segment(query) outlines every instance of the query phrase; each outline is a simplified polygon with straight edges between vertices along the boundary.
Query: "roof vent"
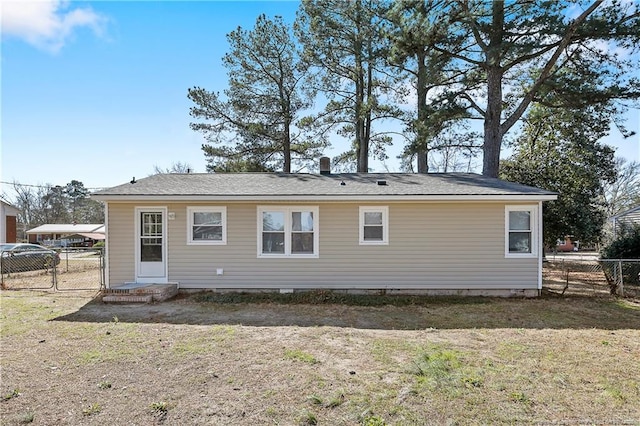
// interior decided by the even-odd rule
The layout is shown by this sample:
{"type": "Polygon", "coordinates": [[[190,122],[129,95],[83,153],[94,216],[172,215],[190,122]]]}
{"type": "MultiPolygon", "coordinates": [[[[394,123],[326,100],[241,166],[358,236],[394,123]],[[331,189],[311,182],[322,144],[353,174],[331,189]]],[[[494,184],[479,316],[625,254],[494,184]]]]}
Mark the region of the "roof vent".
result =
{"type": "Polygon", "coordinates": [[[385,180],[377,180],[377,185],[381,186],[385,186],[387,185],[387,181],[385,180]]]}

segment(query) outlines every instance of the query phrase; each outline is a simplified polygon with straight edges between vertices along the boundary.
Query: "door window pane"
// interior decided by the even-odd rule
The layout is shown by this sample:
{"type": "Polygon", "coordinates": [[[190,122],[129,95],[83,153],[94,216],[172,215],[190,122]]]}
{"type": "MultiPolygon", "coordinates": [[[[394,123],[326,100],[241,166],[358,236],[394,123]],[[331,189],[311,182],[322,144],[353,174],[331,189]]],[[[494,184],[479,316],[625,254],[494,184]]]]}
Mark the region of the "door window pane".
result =
{"type": "Polygon", "coordinates": [[[162,238],[141,238],[141,249],[140,254],[142,262],[162,262],[162,238]]]}
{"type": "Polygon", "coordinates": [[[158,212],[143,212],[141,215],[141,222],[140,255],[140,260],[143,262],[162,262],[162,213],[158,212]]]}
{"type": "Polygon", "coordinates": [[[141,231],[141,236],[162,236],[162,213],[141,213],[141,224],[142,222],[141,231]]]}

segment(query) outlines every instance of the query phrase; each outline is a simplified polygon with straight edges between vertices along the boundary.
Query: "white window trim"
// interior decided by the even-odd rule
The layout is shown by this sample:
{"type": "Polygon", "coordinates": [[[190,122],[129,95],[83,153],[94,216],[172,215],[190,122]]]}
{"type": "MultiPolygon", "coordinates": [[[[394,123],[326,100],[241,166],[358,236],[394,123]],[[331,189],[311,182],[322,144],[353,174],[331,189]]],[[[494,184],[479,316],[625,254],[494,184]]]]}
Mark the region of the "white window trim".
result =
{"type": "Polygon", "coordinates": [[[187,206],[187,245],[227,245],[227,223],[226,206],[187,206]],[[222,219],[222,240],[193,240],[193,217],[195,212],[206,212],[221,213],[222,219]]]}
{"type": "Polygon", "coordinates": [[[505,205],[505,231],[504,235],[505,241],[505,258],[539,258],[538,245],[540,237],[538,233],[538,205],[505,205]],[[509,213],[513,211],[525,211],[530,213],[531,223],[530,222],[531,244],[531,253],[511,253],[509,250],[509,236],[510,232],[509,225],[509,213]]]}
{"type": "Polygon", "coordinates": [[[389,221],[388,206],[359,206],[359,245],[389,245],[389,221]],[[364,236],[364,232],[365,220],[364,222],[365,213],[369,212],[377,212],[382,213],[382,218],[383,234],[382,241],[365,241],[364,236]]]}
{"type": "Polygon", "coordinates": [[[319,258],[319,206],[277,206],[257,206],[257,258],[319,258]],[[292,233],[291,224],[291,213],[302,211],[313,212],[314,221],[313,240],[314,253],[310,254],[301,254],[291,253],[291,237],[292,233]],[[280,212],[284,213],[285,252],[281,254],[262,253],[263,239],[263,225],[262,216],[264,212],[280,212]]]}

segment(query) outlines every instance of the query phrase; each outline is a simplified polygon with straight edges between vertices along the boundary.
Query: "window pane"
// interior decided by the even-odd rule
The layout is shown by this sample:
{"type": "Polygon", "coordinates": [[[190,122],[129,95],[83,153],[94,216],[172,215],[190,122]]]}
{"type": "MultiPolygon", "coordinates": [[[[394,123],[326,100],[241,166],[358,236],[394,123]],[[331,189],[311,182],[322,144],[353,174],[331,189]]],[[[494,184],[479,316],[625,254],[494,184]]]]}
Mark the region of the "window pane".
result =
{"type": "Polygon", "coordinates": [[[382,212],[365,212],[364,215],[364,221],[365,225],[382,225],[382,212]]]}
{"type": "Polygon", "coordinates": [[[509,211],[509,230],[529,230],[531,229],[530,225],[531,221],[531,213],[528,211],[509,211]]]}
{"type": "Polygon", "coordinates": [[[285,234],[282,232],[264,232],[262,240],[262,253],[284,253],[284,242],[285,234]]]}
{"type": "Polygon", "coordinates": [[[531,253],[531,232],[509,232],[509,253],[531,253]]]}
{"type": "Polygon", "coordinates": [[[314,230],[313,217],[313,212],[292,212],[292,231],[297,232],[311,232],[314,230]]]}
{"type": "Polygon", "coordinates": [[[143,236],[148,236],[161,235],[162,229],[162,213],[141,213],[141,223],[142,221],[141,234],[143,236]]]}
{"type": "Polygon", "coordinates": [[[222,241],[222,226],[197,226],[193,228],[193,240],[207,240],[222,241]]]}
{"type": "Polygon", "coordinates": [[[158,238],[141,238],[141,261],[146,262],[162,262],[162,239],[158,238]]]}
{"type": "Polygon", "coordinates": [[[267,232],[268,231],[284,231],[284,221],[285,217],[283,212],[263,212],[263,231],[267,232]]]}
{"type": "Polygon", "coordinates": [[[312,232],[307,232],[303,233],[295,233],[291,235],[292,243],[292,250],[291,250],[293,254],[314,254],[314,249],[313,244],[314,240],[312,232]]]}
{"type": "Polygon", "coordinates": [[[364,240],[367,241],[383,241],[383,227],[381,226],[364,226],[364,240]]]}
{"type": "Polygon", "coordinates": [[[194,225],[222,225],[222,212],[194,212],[194,225]]]}

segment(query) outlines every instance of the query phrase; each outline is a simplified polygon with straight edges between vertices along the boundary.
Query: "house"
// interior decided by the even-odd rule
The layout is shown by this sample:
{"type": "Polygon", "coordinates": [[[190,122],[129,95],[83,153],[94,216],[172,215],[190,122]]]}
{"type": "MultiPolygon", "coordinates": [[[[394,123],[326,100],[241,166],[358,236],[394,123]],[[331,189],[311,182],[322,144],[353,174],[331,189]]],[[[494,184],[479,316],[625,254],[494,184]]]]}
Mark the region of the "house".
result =
{"type": "Polygon", "coordinates": [[[13,243],[17,242],[17,216],[20,210],[1,199],[0,200],[0,243],[13,243]]]}
{"type": "Polygon", "coordinates": [[[159,174],[94,193],[92,197],[106,204],[107,288],[123,286],[127,283],[179,283],[180,289],[278,289],[283,292],[309,289],[377,290],[444,294],[519,295],[538,295],[542,280],[542,202],[555,199],[556,193],[473,174],[331,174],[325,170],[318,174],[244,173],[214,174],[159,174]]]}
{"type": "Polygon", "coordinates": [[[579,246],[580,242],[573,240],[574,236],[565,236],[564,240],[558,239],[556,246],[556,250],[559,252],[574,252],[579,250],[579,246]]]}
{"type": "Polygon", "coordinates": [[[86,246],[105,239],[105,228],[104,224],[45,224],[29,230],[26,232],[30,243],[36,243],[48,246],[65,246],[81,245],[86,246]]]}
{"type": "Polygon", "coordinates": [[[640,226],[640,205],[635,207],[617,214],[610,218],[613,224],[613,228],[614,238],[617,236],[623,226],[631,226],[636,225],[640,226]]]}

